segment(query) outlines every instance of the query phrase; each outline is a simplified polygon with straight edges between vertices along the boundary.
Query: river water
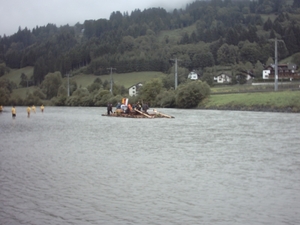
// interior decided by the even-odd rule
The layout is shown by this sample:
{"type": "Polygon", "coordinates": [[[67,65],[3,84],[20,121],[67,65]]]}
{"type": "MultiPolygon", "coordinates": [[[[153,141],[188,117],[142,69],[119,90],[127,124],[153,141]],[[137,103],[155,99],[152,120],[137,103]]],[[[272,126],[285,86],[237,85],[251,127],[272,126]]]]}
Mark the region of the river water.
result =
{"type": "Polygon", "coordinates": [[[64,107],[46,107],[44,114],[39,111],[27,118],[26,107],[17,107],[17,117],[13,120],[8,106],[0,118],[0,225],[7,225],[30,224],[30,225],[63,224],[81,225],[88,224],[231,224],[300,224],[300,141],[299,134],[300,114],[227,111],[164,109],[158,110],[175,117],[175,119],[138,119],[103,117],[106,108],[64,107]]]}

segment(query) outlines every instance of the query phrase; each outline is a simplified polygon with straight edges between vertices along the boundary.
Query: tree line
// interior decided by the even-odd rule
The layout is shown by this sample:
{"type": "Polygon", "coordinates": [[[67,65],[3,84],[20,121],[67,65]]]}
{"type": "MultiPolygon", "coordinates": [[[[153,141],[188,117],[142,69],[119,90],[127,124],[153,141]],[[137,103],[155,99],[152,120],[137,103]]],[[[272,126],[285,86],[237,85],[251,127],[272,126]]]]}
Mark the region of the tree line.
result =
{"type": "MultiPolygon", "coordinates": [[[[210,84],[215,73],[214,66],[230,66],[233,75],[238,75],[243,71],[252,70],[256,76],[260,76],[263,67],[272,61],[274,49],[274,37],[280,39],[278,50],[279,60],[284,58],[300,51],[300,25],[298,17],[299,11],[299,1],[295,0],[290,4],[283,0],[262,0],[254,1],[212,0],[210,1],[196,1],[187,5],[185,9],[174,9],[171,13],[162,8],[150,8],[142,11],[138,9],[129,13],[112,12],[109,19],[87,20],[82,24],[78,23],[73,26],[66,25],[60,27],[50,24],[32,29],[19,29],[14,35],[0,37],[0,76],[8,72],[10,68],[22,68],[28,66],[34,66],[33,76],[29,78],[23,76],[21,84],[15,84],[14,86],[29,84],[26,80],[31,80],[30,85],[41,86],[47,75],[59,72],[63,76],[72,71],[78,70],[82,73],[99,75],[108,74],[107,67],[117,68],[119,73],[123,73],[139,71],[159,71],[170,74],[174,66],[169,60],[175,57],[180,58],[179,67],[186,72],[197,70],[202,76],[202,80],[210,84]],[[177,30],[181,30],[179,37],[172,32],[177,30]]],[[[171,75],[168,80],[163,82],[164,88],[172,88],[171,75]]],[[[300,64],[296,61],[299,57],[294,57],[295,63],[300,64]]]]}

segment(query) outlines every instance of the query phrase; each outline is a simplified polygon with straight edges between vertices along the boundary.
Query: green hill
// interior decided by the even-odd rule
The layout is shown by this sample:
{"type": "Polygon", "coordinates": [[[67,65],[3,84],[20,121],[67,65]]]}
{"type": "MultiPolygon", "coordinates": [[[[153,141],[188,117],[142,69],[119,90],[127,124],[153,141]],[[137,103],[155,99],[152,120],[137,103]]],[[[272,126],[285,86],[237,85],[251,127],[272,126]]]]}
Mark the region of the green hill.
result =
{"type": "MultiPolygon", "coordinates": [[[[115,84],[125,86],[123,87],[128,88],[133,85],[139,82],[146,82],[154,78],[157,78],[162,79],[165,75],[164,73],[160,72],[154,72],[148,71],[150,72],[138,72],[126,73],[122,74],[114,73],[112,74],[112,78],[115,84]]],[[[93,83],[96,78],[100,78],[103,81],[107,80],[109,83],[111,79],[111,75],[104,75],[98,76],[89,74],[89,75],[84,74],[81,74],[77,75],[73,76],[75,77],[69,78],[75,80],[78,86],[85,87],[93,83]]]]}
{"type": "MultiPolygon", "coordinates": [[[[126,88],[128,88],[133,85],[140,82],[144,83],[150,80],[156,78],[161,79],[166,75],[161,72],[154,72],[150,71],[148,72],[138,72],[126,73],[122,74],[114,73],[112,75],[113,80],[115,84],[123,86],[126,88]]],[[[18,88],[13,90],[12,96],[16,97],[18,96],[22,98],[26,96],[26,92],[31,93],[38,88],[35,86],[24,87],[20,87],[19,84],[21,80],[21,74],[24,73],[27,77],[31,77],[33,73],[33,67],[26,67],[24,68],[15,70],[11,70],[9,73],[5,74],[2,78],[8,79],[16,84],[18,88]]],[[[111,76],[109,75],[104,75],[98,76],[91,74],[85,74],[79,73],[69,78],[75,81],[78,87],[86,88],[93,83],[96,78],[100,78],[103,82],[106,81],[110,82],[111,76]]],[[[67,80],[67,76],[62,79],[67,80]]]]}

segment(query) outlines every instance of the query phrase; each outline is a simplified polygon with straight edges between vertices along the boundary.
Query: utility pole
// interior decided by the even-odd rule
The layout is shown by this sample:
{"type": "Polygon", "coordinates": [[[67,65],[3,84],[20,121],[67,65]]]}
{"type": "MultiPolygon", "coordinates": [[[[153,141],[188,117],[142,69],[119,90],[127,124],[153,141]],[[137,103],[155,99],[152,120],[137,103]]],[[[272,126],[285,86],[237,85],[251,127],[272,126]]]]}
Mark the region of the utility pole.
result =
{"type": "Polygon", "coordinates": [[[177,89],[178,83],[178,74],[177,69],[178,65],[178,61],[181,61],[176,58],[174,59],[170,59],[175,62],[175,91],[177,89]]]}
{"type": "Polygon", "coordinates": [[[277,46],[277,37],[275,37],[275,75],[274,79],[275,77],[274,90],[277,91],[278,89],[278,61],[277,46]]]}
{"type": "Polygon", "coordinates": [[[178,79],[177,66],[178,65],[177,62],[177,57],[175,60],[175,91],[177,89],[178,83],[178,79]]]}
{"type": "Polygon", "coordinates": [[[113,81],[112,70],[116,70],[116,68],[112,68],[112,67],[106,69],[110,70],[110,91],[112,95],[113,93],[113,81]]]}
{"type": "Polygon", "coordinates": [[[70,96],[70,92],[69,83],[69,73],[67,74],[68,78],[68,98],[70,96]]]}

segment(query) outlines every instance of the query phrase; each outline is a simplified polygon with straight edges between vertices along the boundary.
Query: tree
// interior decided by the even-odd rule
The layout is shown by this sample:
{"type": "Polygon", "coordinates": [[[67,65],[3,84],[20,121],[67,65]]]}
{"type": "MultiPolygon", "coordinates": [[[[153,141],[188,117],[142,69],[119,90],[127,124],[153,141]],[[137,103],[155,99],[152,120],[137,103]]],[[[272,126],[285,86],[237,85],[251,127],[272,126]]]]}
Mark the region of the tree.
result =
{"type": "Polygon", "coordinates": [[[264,23],[263,28],[265,31],[271,30],[273,28],[273,24],[270,18],[268,17],[267,21],[264,23]]]}
{"type": "Polygon", "coordinates": [[[248,31],[247,38],[249,41],[250,42],[256,42],[258,41],[258,37],[256,31],[257,33],[257,28],[254,26],[249,26],[248,31]]]}
{"type": "Polygon", "coordinates": [[[157,95],[156,100],[156,104],[158,107],[167,108],[174,108],[176,105],[175,91],[173,90],[168,90],[170,91],[164,90],[163,90],[157,95]]]}
{"type": "Polygon", "coordinates": [[[42,100],[45,99],[46,99],[46,95],[40,90],[42,89],[37,88],[39,89],[36,89],[33,93],[33,95],[42,100]]]}
{"type": "Polygon", "coordinates": [[[269,38],[271,39],[275,39],[276,35],[275,34],[274,29],[271,29],[269,38]]]}
{"type": "Polygon", "coordinates": [[[0,87],[7,89],[8,92],[11,93],[12,93],[13,89],[14,89],[18,86],[13,82],[11,81],[6,78],[2,78],[1,80],[0,78],[0,87]]]}
{"type": "Polygon", "coordinates": [[[21,75],[21,80],[19,84],[21,87],[28,87],[33,85],[33,81],[31,76],[31,78],[27,78],[29,77],[23,73],[21,75]]]}
{"type": "Polygon", "coordinates": [[[239,38],[237,33],[235,29],[231,28],[230,27],[225,37],[226,43],[229,45],[237,45],[239,41],[239,38]]]}
{"type": "Polygon", "coordinates": [[[39,57],[41,58],[38,58],[34,66],[33,78],[35,85],[37,85],[41,83],[46,75],[48,70],[43,57],[39,57]]]}
{"type": "Polygon", "coordinates": [[[95,96],[94,94],[93,101],[95,106],[106,106],[109,100],[109,99],[113,97],[109,90],[99,90],[96,94],[95,96]]]}
{"type": "Polygon", "coordinates": [[[0,63],[0,77],[4,75],[6,71],[6,65],[4,63],[0,63]]]}
{"type": "Polygon", "coordinates": [[[246,76],[243,74],[238,74],[236,79],[238,84],[242,84],[241,85],[246,83],[247,81],[246,76]]]}
{"type": "Polygon", "coordinates": [[[268,66],[272,64],[274,64],[274,59],[271,57],[269,57],[266,62],[266,64],[265,62],[266,66],[268,66]]]}
{"type": "Polygon", "coordinates": [[[180,44],[188,44],[190,42],[188,33],[186,32],[185,32],[180,41],[180,44]]]}
{"type": "Polygon", "coordinates": [[[254,64],[256,62],[260,55],[259,46],[255,43],[253,43],[245,42],[243,46],[240,50],[240,56],[242,61],[244,62],[249,61],[254,64]]]}
{"type": "Polygon", "coordinates": [[[103,84],[102,86],[103,83],[101,79],[100,78],[96,78],[92,84],[87,87],[88,91],[91,93],[96,90],[101,90],[99,89],[103,88],[103,84]]]}
{"type": "Polygon", "coordinates": [[[147,102],[149,106],[151,106],[156,105],[156,104],[155,100],[157,96],[161,91],[163,86],[161,81],[157,79],[152,79],[152,80],[148,82],[144,85],[142,87],[140,91],[139,92],[139,97],[143,102],[147,102]]]}
{"type": "Polygon", "coordinates": [[[293,3],[293,5],[291,5],[295,8],[300,8],[300,0],[294,0],[293,3]]]}
{"type": "Polygon", "coordinates": [[[192,61],[194,68],[200,68],[202,69],[206,67],[210,67],[214,66],[215,62],[214,63],[214,58],[211,52],[200,52],[196,54],[195,54],[192,61]]]}
{"type": "Polygon", "coordinates": [[[213,86],[214,80],[213,74],[208,72],[204,72],[201,78],[201,81],[206,82],[209,86],[213,86]]]}
{"type": "Polygon", "coordinates": [[[4,87],[0,87],[0,105],[7,105],[9,104],[10,94],[9,90],[8,89],[4,87]]]}
{"type": "Polygon", "coordinates": [[[180,85],[176,91],[176,106],[179,108],[193,108],[198,106],[198,105],[204,98],[209,96],[210,92],[210,88],[208,84],[199,80],[195,80],[197,81],[190,81],[184,84],[180,85]]]}
{"type": "Polygon", "coordinates": [[[236,46],[230,45],[229,45],[225,43],[225,44],[222,45],[217,52],[217,59],[219,63],[223,65],[234,64],[237,62],[238,56],[238,48],[236,46]]]}
{"type": "Polygon", "coordinates": [[[286,46],[290,54],[292,54],[296,53],[299,49],[299,48],[297,44],[297,39],[292,28],[288,28],[287,30],[286,28],[285,36],[285,40],[286,46]]]}
{"type": "Polygon", "coordinates": [[[300,53],[295,53],[297,54],[294,54],[292,58],[292,62],[299,66],[300,66],[300,53]]]}
{"type": "Polygon", "coordinates": [[[255,63],[254,74],[256,78],[261,78],[262,76],[262,72],[264,69],[264,68],[263,64],[259,61],[257,61],[256,65],[255,63]]]}
{"type": "MultiPolygon", "coordinates": [[[[175,89],[175,66],[173,66],[170,70],[170,72],[164,77],[162,81],[163,87],[167,89],[167,90],[172,88],[175,89]]],[[[186,82],[188,74],[189,74],[189,70],[183,67],[178,67],[177,70],[177,81],[179,86],[182,83],[186,82]]]]}
{"type": "Polygon", "coordinates": [[[73,94],[71,97],[66,100],[66,105],[71,106],[78,106],[87,105],[85,104],[90,103],[89,100],[93,101],[91,100],[93,99],[89,98],[90,96],[90,95],[87,89],[85,88],[78,88],[73,94]]]}
{"type": "Polygon", "coordinates": [[[62,79],[61,74],[60,72],[56,72],[54,73],[50,73],[46,75],[44,80],[41,84],[41,88],[44,93],[46,94],[47,98],[47,99],[51,99],[53,97],[57,96],[59,87],[60,87],[62,83],[62,79]]]}

